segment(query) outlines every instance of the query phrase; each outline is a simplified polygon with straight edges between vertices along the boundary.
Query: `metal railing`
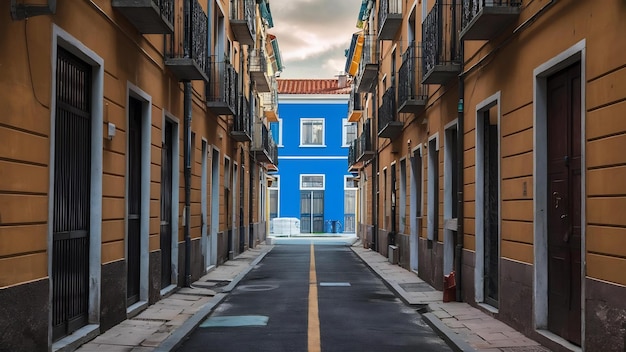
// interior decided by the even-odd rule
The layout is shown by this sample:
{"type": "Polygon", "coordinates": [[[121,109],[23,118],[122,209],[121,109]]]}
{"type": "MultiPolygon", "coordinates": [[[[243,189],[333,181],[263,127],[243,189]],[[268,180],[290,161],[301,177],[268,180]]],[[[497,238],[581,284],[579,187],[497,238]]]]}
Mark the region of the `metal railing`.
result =
{"type": "Polygon", "coordinates": [[[246,22],[250,31],[253,35],[256,33],[255,28],[255,0],[233,0],[231,3],[231,7],[230,20],[242,20],[246,22]]]}
{"type": "Polygon", "coordinates": [[[252,128],[252,121],[249,106],[250,103],[246,97],[240,94],[239,101],[239,106],[237,114],[234,116],[233,131],[245,132],[250,135],[252,128]]]}
{"type": "Polygon", "coordinates": [[[171,24],[175,23],[174,22],[174,0],[152,0],[152,3],[156,5],[156,6],[160,11],[161,16],[167,20],[171,24]]]}
{"type": "Polygon", "coordinates": [[[183,20],[183,25],[184,31],[178,35],[171,35],[168,47],[166,49],[166,56],[170,58],[190,58],[195,62],[202,72],[208,73],[208,18],[198,1],[195,0],[191,2],[190,17],[182,16],[183,20]],[[183,45],[179,45],[181,37],[183,45]]]}
{"type": "Polygon", "coordinates": [[[402,7],[401,0],[380,0],[379,4],[378,19],[378,31],[380,32],[389,14],[401,14],[402,7]]]}
{"type": "Polygon", "coordinates": [[[373,64],[378,64],[378,41],[375,35],[365,35],[364,40],[362,52],[362,57],[359,66],[358,70],[357,77],[361,77],[365,69],[366,65],[373,64]]]}
{"type": "Polygon", "coordinates": [[[428,94],[426,85],[421,83],[422,74],[421,59],[421,48],[420,44],[412,43],[402,55],[402,63],[398,73],[399,78],[398,91],[398,105],[401,105],[409,100],[426,100],[428,94]]]}
{"type": "Polygon", "coordinates": [[[212,56],[209,65],[209,81],[207,85],[207,102],[224,102],[236,112],[238,95],[237,93],[238,75],[233,66],[225,61],[217,61],[217,56],[212,56]]]}
{"type": "Polygon", "coordinates": [[[383,95],[382,99],[382,103],[378,110],[378,130],[379,134],[390,122],[396,121],[396,90],[394,86],[392,86],[387,89],[383,95]]]}
{"type": "Polygon", "coordinates": [[[361,159],[366,152],[373,152],[372,141],[370,120],[368,119],[363,125],[363,130],[361,134],[358,138],[357,153],[357,159],[361,159]]]}
{"type": "Polygon", "coordinates": [[[423,40],[422,44],[423,72],[427,73],[437,65],[449,63],[459,63],[460,57],[460,44],[459,39],[461,19],[461,5],[460,1],[453,5],[449,0],[444,1],[437,1],[428,15],[422,25],[423,40]]]}
{"type": "Polygon", "coordinates": [[[250,51],[249,60],[249,68],[250,72],[258,72],[267,73],[267,60],[264,49],[255,49],[250,51]]]}
{"type": "Polygon", "coordinates": [[[521,0],[462,0],[462,17],[461,30],[465,29],[479,13],[482,8],[489,7],[517,7],[521,6],[521,0]]]}
{"type": "Polygon", "coordinates": [[[348,107],[348,115],[355,111],[361,111],[362,109],[362,105],[361,94],[356,91],[356,88],[353,84],[352,89],[350,96],[348,107]]]}

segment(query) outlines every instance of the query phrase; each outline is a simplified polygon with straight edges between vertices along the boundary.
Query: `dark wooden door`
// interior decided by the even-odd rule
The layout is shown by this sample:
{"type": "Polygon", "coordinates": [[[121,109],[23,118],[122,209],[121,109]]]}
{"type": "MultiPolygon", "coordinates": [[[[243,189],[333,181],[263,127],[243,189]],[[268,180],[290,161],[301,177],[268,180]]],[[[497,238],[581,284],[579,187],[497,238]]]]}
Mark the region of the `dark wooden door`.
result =
{"type": "Polygon", "coordinates": [[[142,107],[142,103],[136,99],[129,98],[129,129],[128,182],[128,209],[127,232],[127,305],[131,305],[139,301],[140,279],[140,249],[141,245],[140,236],[141,228],[140,224],[141,202],[141,163],[142,155],[141,151],[142,139],[141,129],[142,107]]]}
{"type": "Polygon", "coordinates": [[[549,257],[548,268],[548,328],[553,332],[577,345],[581,344],[581,118],[580,63],[571,66],[548,78],[548,104],[547,108],[548,146],[548,253],[549,257]]]}
{"type": "Polygon", "coordinates": [[[498,224],[499,214],[498,203],[499,199],[498,188],[499,181],[498,168],[498,145],[499,141],[497,129],[497,125],[490,123],[489,111],[485,111],[483,119],[483,148],[484,168],[483,172],[484,178],[483,192],[484,206],[484,298],[485,302],[498,308],[499,294],[499,241],[498,224]]]}
{"type": "Polygon", "coordinates": [[[172,188],[173,152],[172,148],[173,136],[173,127],[171,122],[166,121],[164,131],[165,136],[162,148],[161,183],[161,214],[160,237],[161,259],[161,288],[165,288],[171,284],[172,272],[172,226],[171,222],[172,218],[172,188]]]}
{"type": "Polygon", "coordinates": [[[56,94],[56,117],[54,147],[53,213],[52,218],[53,233],[52,254],[52,327],[53,341],[73,332],[87,324],[89,288],[89,253],[91,174],[91,67],[64,49],[58,47],[56,94]]]}

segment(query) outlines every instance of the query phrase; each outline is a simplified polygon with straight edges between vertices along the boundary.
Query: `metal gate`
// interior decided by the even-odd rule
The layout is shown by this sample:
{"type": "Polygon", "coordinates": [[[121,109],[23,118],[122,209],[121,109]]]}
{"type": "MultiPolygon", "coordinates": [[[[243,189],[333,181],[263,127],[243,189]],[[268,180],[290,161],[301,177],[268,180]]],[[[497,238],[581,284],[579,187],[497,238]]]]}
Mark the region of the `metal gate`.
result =
{"type": "Polygon", "coordinates": [[[128,209],[127,234],[127,305],[129,306],[139,301],[140,281],[140,249],[141,245],[140,234],[141,227],[140,223],[141,203],[141,163],[142,155],[141,151],[142,141],[141,127],[142,113],[142,103],[136,99],[130,98],[129,101],[129,172],[128,194],[129,200],[128,209]]]}
{"type": "Polygon", "coordinates": [[[89,288],[89,241],[91,174],[91,67],[62,48],[58,48],[57,64],[55,146],[54,172],[52,268],[52,318],[53,340],[57,340],[87,324],[89,288]]]}
{"type": "Polygon", "coordinates": [[[171,250],[172,246],[172,229],[171,225],[172,205],[172,174],[173,160],[172,143],[173,127],[171,122],[166,121],[164,130],[165,136],[165,140],[162,146],[161,184],[161,218],[160,235],[161,259],[161,288],[165,288],[171,284],[172,272],[171,250]]]}

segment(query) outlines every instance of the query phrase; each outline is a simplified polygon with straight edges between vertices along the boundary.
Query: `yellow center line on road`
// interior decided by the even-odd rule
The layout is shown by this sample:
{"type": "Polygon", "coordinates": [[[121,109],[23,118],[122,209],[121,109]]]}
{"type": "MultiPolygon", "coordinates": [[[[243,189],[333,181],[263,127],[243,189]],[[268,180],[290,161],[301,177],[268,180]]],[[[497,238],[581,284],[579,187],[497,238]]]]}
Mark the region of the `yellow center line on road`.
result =
{"type": "Polygon", "coordinates": [[[308,352],[321,352],[320,326],[319,319],[318,302],[317,283],[315,263],[314,246],[311,242],[310,251],[310,262],[309,285],[308,310],[308,352]]]}

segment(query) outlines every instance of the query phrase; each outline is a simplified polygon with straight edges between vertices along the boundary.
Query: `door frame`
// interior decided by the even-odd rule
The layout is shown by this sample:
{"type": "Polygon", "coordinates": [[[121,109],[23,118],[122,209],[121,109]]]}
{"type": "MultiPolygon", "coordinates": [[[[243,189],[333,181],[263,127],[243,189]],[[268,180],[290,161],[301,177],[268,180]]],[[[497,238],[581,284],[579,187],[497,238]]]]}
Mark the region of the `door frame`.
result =
{"type": "Polygon", "coordinates": [[[564,346],[577,349],[579,348],[548,330],[548,228],[547,209],[549,201],[548,195],[547,156],[547,77],[577,62],[581,65],[580,79],[581,83],[581,217],[581,320],[581,349],[585,349],[585,308],[586,238],[586,135],[585,129],[586,121],[586,76],[585,72],[586,64],[586,40],[584,39],[540,65],[533,70],[534,81],[533,98],[533,108],[534,168],[533,173],[535,182],[533,186],[534,198],[534,254],[535,262],[533,266],[534,272],[534,327],[538,332],[557,343],[564,346]]]}
{"type": "Polygon", "coordinates": [[[453,181],[452,172],[456,166],[452,161],[456,156],[457,150],[448,147],[448,130],[455,129],[454,136],[457,137],[456,129],[458,129],[458,118],[456,118],[444,126],[444,131],[443,135],[444,141],[444,147],[443,194],[443,234],[444,256],[443,271],[445,276],[454,270],[455,250],[454,246],[457,227],[448,222],[452,219],[453,209],[458,205],[454,201],[454,195],[452,191],[454,187],[453,181]]]}
{"type": "MultiPolygon", "coordinates": [[[[180,174],[178,166],[180,163],[180,125],[178,119],[168,112],[164,111],[161,126],[165,126],[165,121],[172,123],[172,174],[171,211],[171,230],[172,234],[171,249],[171,259],[172,273],[171,284],[160,291],[162,297],[168,294],[174,290],[179,282],[178,277],[179,270],[178,265],[178,244],[179,216],[178,211],[180,202],[179,201],[180,174]]],[[[164,129],[162,129],[162,143],[165,143],[165,136],[164,129]]]]}
{"type": "MultiPolygon", "coordinates": [[[[126,107],[126,130],[128,131],[130,127],[129,112],[130,97],[140,101],[142,105],[141,128],[141,169],[140,173],[141,185],[140,210],[140,280],[139,301],[132,305],[127,307],[127,313],[131,314],[135,310],[147,305],[149,290],[149,237],[150,215],[150,187],[151,183],[150,178],[151,169],[150,165],[151,161],[151,111],[152,101],[151,96],[130,82],[127,82],[126,107]]],[[[127,134],[126,157],[126,166],[127,174],[125,178],[125,218],[126,225],[125,228],[125,255],[128,259],[128,231],[129,191],[129,181],[128,172],[130,167],[128,155],[130,150],[129,135],[127,134]]]]}
{"type": "Polygon", "coordinates": [[[419,240],[422,230],[422,221],[418,221],[418,217],[414,216],[419,207],[419,219],[423,219],[424,201],[423,197],[424,193],[424,177],[423,154],[423,145],[421,143],[411,150],[411,154],[409,157],[411,161],[410,174],[410,213],[409,217],[410,225],[410,239],[409,243],[410,249],[410,264],[411,270],[418,272],[418,259],[419,253],[418,246],[419,240]],[[417,194],[417,190],[413,187],[415,183],[414,166],[412,163],[414,154],[415,156],[417,153],[420,157],[421,164],[416,166],[417,170],[421,174],[420,178],[421,186],[419,195],[417,194]],[[417,204],[419,198],[421,204],[417,204]]]}
{"type": "Polygon", "coordinates": [[[201,185],[200,189],[201,195],[201,250],[204,261],[204,268],[205,273],[209,266],[208,243],[208,222],[207,224],[208,216],[208,163],[209,159],[208,156],[211,151],[209,146],[208,141],[204,136],[201,139],[201,185]]]}
{"type": "MultiPolygon", "coordinates": [[[[103,159],[104,107],[104,60],[80,41],[55,24],[52,25],[51,64],[51,83],[50,118],[50,150],[49,173],[48,218],[52,220],[54,209],[54,175],[55,153],[56,95],[56,73],[57,47],[62,47],[92,66],[91,133],[91,192],[89,239],[89,279],[88,310],[88,326],[77,331],[63,339],[68,344],[78,340],[92,332],[98,329],[100,320],[101,266],[102,210],[102,193],[103,177],[102,173],[103,159]]],[[[48,220],[47,246],[48,250],[48,276],[52,277],[53,222],[48,220]]],[[[49,284],[49,305],[52,306],[53,290],[53,284],[49,284]]],[[[52,308],[48,310],[49,321],[47,325],[51,326],[52,320],[52,308]]],[[[53,344],[51,330],[48,336],[49,345],[53,344]]]]}
{"type": "MultiPolygon", "coordinates": [[[[475,144],[475,230],[476,241],[475,247],[475,265],[474,269],[475,299],[476,303],[485,303],[484,290],[484,271],[485,264],[484,257],[485,253],[484,240],[484,218],[485,220],[484,207],[485,203],[484,196],[484,146],[483,123],[484,113],[496,105],[497,109],[498,163],[498,216],[497,220],[498,236],[498,252],[501,253],[501,234],[502,216],[501,207],[502,205],[501,198],[501,93],[502,92],[498,91],[478,104],[476,105],[475,114],[476,123],[475,144]]],[[[486,304],[483,306],[491,311],[498,312],[498,308],[491,305],[486,304]]]]}
{"type": "Polygon", "coordinates": [[[212,266],[217,266],[217,239],[219,231],[219,224],[220,220],[219,216],[220,204],[220,169],[221,154],[220,149],[216,146],[212,144],[211,161],[211,212],[210,223],[211,225],[208,237],[207,255],[209,257],[207,270],[212,266]]]}

